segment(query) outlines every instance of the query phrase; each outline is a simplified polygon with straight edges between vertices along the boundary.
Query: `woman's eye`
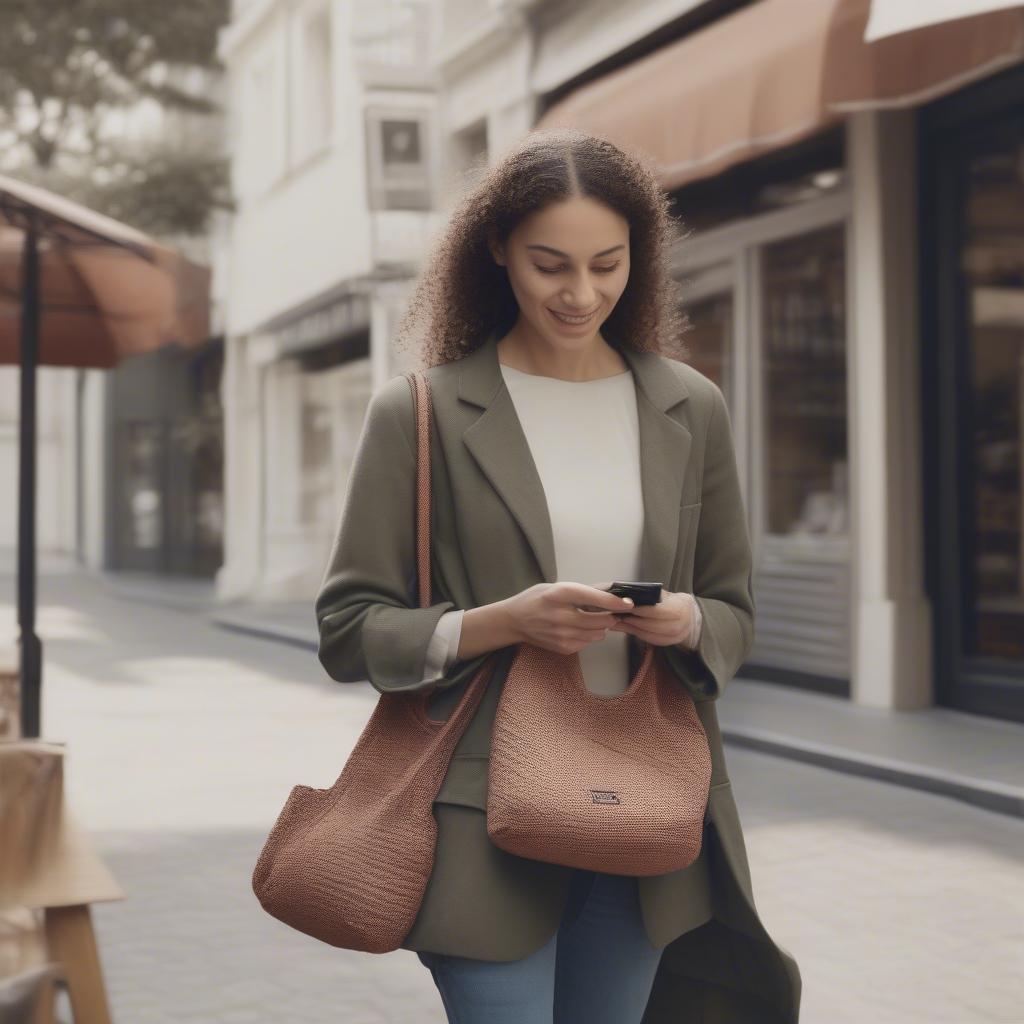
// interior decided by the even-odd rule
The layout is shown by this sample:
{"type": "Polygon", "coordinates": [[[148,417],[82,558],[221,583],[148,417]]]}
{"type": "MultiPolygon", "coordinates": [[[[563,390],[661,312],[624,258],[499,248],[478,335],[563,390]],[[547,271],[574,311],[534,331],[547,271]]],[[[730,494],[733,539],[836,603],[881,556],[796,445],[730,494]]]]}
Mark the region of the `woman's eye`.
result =
{"type": "MultiPolygon", "coordinates": [[[[561,272],[563,268],[559,267],[551,268],[535,265],[538,270],[543,273],[556,273],[561,272]]],[[[610,273],[617,269],[619,265],[618,263],[609,267],[600,267],[594,268],[597,273],[610,273]]]]}

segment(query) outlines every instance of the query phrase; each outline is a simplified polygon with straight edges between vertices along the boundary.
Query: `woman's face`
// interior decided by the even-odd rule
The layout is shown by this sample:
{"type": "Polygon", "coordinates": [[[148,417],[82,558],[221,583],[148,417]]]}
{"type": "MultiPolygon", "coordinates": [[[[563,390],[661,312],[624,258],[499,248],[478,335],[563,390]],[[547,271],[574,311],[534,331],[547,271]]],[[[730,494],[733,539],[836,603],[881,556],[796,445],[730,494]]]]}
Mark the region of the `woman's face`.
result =
{"type": "Polygon", "coordinates": [[[629,221],[608,207],[592,198],[572,197],[535,212],[519,223],[503,246],[495,241],[490,248],[497,263],[506,266],[512,290],[520,308],[516,329],[525,330],[557,348],[576,350],[586,348],[594,339],[600,327],[613,310],[627,284],[629,273],[629,221]]]}

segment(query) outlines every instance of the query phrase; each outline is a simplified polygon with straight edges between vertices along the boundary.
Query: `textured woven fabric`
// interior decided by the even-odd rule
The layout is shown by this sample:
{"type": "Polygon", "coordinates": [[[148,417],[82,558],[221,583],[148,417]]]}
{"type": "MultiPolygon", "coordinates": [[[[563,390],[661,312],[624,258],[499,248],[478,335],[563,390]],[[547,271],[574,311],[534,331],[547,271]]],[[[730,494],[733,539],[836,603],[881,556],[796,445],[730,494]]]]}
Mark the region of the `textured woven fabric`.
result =
{"type": "MultiPolygon", "coordinates": [[[[379,954],[397,949],[415,921],[433,868],[437,831],[432,805],[443,781],[454,750],[478,706],[498,655],[485,661],[447,722],[427,718],[425,693],[383,694],[337,780],[329,789],[294,786],[261,851],[252,877],[253,890],[264,909],[283,923],[334,946],[379,954]]],[[[421,373],[408,373],[417,411],[417,549],[420,607],[430,605],[429,383],[421,373]]]]}
{"type": "Polygon", "coordinates": [[[487,826],[490,839],[506,853],[610,874],[661,875],[690,865],[700,853],[712,767],[710,748],[691,696],[671,679],[671,672],[653,645],[648,645],[627,690],[611,698],[591,693],[585,685],[578,654],[564,655],[522,643],[511,664],[495,716],[488,773],[487,826]]]}

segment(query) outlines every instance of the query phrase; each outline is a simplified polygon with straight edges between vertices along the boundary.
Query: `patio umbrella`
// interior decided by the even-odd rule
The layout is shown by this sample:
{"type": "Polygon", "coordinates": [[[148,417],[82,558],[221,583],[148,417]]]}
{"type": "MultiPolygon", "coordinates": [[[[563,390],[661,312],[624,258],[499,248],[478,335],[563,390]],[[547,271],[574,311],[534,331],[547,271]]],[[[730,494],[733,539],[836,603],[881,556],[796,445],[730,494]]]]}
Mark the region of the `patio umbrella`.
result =
{"type": "Polygon", "coordinates": [[[0,175],[0,364],[20,364],[19,502],[18,509],[18,615],[21,651],[21,733],[26,739],[40,736],[42,647],[35,630],[36,594],[35,508],[36,488],[36,371],[38,365],[103,368],[115,366],[121,359],[173,343],[189,346],[201,343],[209,334],[209,270],[139,231],[46,190],[0,175]]]}

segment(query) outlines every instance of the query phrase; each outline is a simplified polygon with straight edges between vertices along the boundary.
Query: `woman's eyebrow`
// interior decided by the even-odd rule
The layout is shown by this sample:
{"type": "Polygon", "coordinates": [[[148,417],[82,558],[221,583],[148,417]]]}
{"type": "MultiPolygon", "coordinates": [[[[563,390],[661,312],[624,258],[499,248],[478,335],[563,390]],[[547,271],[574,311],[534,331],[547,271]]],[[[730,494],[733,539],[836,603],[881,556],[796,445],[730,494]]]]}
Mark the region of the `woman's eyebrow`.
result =
{"type": "MultiPolygon", "coordinates": [[[[539,244],[530,244],[525,247],[528,249],[538,249],[560,257],[568,258],[568,254],[551,247],[539,244]]],[[[612,253],[620,249],[625,249],[625,244],[621,243],[617,245],[597,253],[593,258],[598,258],[612,253]]]]}

